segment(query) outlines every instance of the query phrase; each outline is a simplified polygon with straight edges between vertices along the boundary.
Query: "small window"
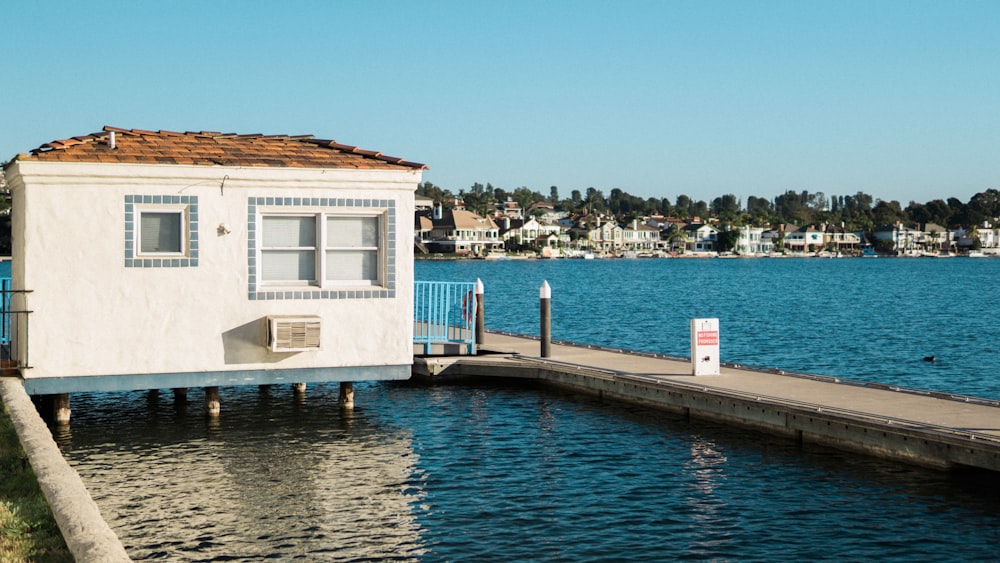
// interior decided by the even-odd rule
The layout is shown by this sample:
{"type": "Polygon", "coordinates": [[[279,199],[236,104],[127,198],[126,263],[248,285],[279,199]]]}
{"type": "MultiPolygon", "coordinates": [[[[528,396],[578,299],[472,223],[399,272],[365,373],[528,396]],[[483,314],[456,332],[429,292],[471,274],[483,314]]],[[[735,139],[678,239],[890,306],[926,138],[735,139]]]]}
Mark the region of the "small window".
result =
{"type": "Polygon", "coordinates": [[[184,255],[184,244],[183,211],[139,211],[139,239],[138,244],[139,254],[178,255],[184,255]]]}

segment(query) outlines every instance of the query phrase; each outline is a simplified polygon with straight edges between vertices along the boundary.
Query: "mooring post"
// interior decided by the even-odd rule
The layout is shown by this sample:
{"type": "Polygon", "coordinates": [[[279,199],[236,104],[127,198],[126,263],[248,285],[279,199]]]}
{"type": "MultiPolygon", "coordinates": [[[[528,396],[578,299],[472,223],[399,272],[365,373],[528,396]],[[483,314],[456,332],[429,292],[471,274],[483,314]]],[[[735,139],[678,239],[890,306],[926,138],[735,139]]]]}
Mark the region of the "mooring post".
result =
{"type": "Polygon", "coordinates": [[[551,289],[547,281],[543,281],[540,291],[540,353],[541,357],[546,358],[550,356],[551,350],[551,289]]]}
{"type": "Polygon", "coordinates": [[[53,415],[55,423],[61,425],[69,425],[71,412],[69,393],[63,393],[53,395],[53,415]]]}
{"type": "Polygon", "coordinates": [[[187,402],[187,388],[173,388],[172,390],[175,404],[179,404],[187,402]]]}
{"type": "Polygon", "coordinates": [[[475,341],[477,348],[483,344],[485,336],[484,303],[484,286],[481,280],[477,278],[475,289],[476,303],[476,312],[475,341]]]}
{"type": "Polygon", "coordinates": [[[219,388],[216,386],[205,388],[205,411],[208,416],[214,417],[219,415],[221,411],[221,404],[219,392],[219,388]]]}
{"type": "Polygon", "coordinates": [[[340,385],[338,402],[341,409],[350,410],[354,408],[354,399],[353,382],[341,382],[340,385]]]}

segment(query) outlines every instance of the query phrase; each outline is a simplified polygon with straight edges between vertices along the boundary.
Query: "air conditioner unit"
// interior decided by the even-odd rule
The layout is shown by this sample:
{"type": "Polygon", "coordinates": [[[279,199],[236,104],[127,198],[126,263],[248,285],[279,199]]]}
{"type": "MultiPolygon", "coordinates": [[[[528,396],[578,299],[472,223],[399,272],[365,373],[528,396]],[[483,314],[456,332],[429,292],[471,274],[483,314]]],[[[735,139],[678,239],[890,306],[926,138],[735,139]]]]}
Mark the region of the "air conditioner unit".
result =
{"type": "Polygon", "coordinates": [[[320,337],[321,319],[317,316],[267,316],[267,340],[266,345],[271,352],[293,352],[314,351],[320,349],[320,337]]]}

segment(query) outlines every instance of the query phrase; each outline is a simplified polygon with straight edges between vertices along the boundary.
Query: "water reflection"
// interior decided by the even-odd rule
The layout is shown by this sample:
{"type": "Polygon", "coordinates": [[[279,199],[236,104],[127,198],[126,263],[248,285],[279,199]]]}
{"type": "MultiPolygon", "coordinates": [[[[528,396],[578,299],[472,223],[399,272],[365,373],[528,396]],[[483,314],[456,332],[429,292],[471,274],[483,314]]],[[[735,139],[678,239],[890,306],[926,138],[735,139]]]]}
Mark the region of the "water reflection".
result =
{"type": "Polygon", "coordinates": [[[165,392],[153,403],[140,393],[74,397],[74,424],[59,442],[134,559],[205,560],[401,560],[446,561],[749,559],[753,560],[992,559],[1000,527],[1000,491],[957,484],[946,475],[760,436],[643,408],[603,403],[596,398],[505,385],[426,388],[403,384],[358,384],[354,414],[339,409],[337,385],[310,387],[305,401],[296,400],[288,387],[224,389],[222,415],[210,425],[202,412],[200,391],[192,390],[188,405],[180,408],[165,392]]]}
{"type": "Polygon", "coordinates": [[[134,559],[158,558],[211,560],[216,558],[303,557],[310,559],[412,559],[423,553],[420,527],[410,509],[410,498],[403,492],[418,459],[412,449],[412,438],[405,430],[380,427],[361,413],[339,412],[334,394],[322,391],[312,401],[290,394],[275,396],[265,391],[227,390],[221,417],[203,417],[200,408],[165,408],[156,397],[145,403],[149,410],[144,417],[116,416],[100,408],[101,396],[78,399],[73,427],[87,436],[64,435],[61,441],[104,514],[134,559]],[[94,432],[103,426],[109,433],[94,432]]]}

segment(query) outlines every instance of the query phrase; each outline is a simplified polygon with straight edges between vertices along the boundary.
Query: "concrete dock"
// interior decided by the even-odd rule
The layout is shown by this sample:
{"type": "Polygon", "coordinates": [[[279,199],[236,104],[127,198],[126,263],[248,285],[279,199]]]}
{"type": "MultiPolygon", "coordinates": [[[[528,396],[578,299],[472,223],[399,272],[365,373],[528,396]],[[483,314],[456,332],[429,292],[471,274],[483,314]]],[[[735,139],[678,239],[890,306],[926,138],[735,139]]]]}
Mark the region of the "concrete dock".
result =
{"type": "Polygon", "coordinates": [[[690,362],[683,358],[554,342],[544,359],[540,353],[540,339],[492,332],[487,333],[477,355],[415,357],[413,376],[441,380],[468,377],[493,377],[531,379],[544,384],[680,412],[692,418],[709,419],[777,434],[799,440],[940,469],[976,468],[1000,472],[1000,401],[901,388],[830,377],[742,367],[734,364],[722,364],[719,375],[693,376],[690,362]]]}

